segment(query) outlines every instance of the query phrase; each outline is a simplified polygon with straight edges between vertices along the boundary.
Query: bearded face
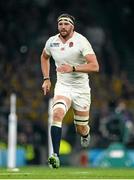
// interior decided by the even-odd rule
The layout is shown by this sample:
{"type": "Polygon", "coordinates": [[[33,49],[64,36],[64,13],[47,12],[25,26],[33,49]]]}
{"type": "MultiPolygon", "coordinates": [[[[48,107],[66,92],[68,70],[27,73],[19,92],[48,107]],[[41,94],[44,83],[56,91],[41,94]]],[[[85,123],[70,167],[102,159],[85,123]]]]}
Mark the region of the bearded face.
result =
{"type": "Polygon", "coordinates": [[[64,38],[68,37],[73,31],[74,30],[74,26],[70,23],[66,21],[60,21],[58,24],[58,30],[61,36],[64,38]]]}

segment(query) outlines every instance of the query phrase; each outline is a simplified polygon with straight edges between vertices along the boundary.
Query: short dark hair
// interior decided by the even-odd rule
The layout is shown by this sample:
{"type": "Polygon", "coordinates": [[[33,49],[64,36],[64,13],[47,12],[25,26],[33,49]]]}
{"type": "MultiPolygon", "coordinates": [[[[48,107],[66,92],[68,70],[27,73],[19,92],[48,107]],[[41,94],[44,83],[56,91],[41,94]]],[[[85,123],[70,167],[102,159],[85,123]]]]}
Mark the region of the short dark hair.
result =
{"type": "Polygon", "coordinates": [[[69,14],[65,13],[63,14],[62,14],[57,18],[57,22],[60,18],[67,17],[65,18],[70,18],[73,22],[74,25],[75,23],[75,17],[69,14]]]}

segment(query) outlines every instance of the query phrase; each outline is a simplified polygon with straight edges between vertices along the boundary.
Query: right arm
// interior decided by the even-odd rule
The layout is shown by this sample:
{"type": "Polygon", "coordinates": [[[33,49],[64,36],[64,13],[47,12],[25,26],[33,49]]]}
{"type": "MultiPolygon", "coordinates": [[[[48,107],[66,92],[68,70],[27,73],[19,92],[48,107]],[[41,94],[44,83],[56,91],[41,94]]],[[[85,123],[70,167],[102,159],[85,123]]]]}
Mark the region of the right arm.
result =
{"type": "Polygon", "coordinates": [[[50,59],[49,54],[48,56],[46,52],[44,49],[41,55],[41,68],[43,76],[45,78],[49,78],[48,79],[45,80],[44,78],[44,80],[43,85],[42,83],[42,88],[44,92],[44,95],[46,95],[46,93],[50,91],[51,85],[50,77],[49,77],[50,69],[50,59]]]}

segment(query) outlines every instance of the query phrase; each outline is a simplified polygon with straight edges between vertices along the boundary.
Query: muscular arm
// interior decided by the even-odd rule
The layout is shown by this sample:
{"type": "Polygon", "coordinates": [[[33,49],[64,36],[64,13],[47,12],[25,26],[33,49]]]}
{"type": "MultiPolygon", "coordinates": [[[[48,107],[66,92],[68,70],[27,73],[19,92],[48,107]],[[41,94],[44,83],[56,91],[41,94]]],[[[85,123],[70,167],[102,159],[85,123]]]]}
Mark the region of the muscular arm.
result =
{"type": "Polygon", "coordinates": [[[41,65],[42,73],[44,77],[49,77],[50,67],[50,61],[49,60],[50,58],[46,53],[44,49],[41,55],[41,65]]]}
{"type": "MultiPolygon", "coordinates": [[[[93,54],[89,54],[85,56],[85,58],[87,62],[87,64],[81,64],[76,66],[75,69],[76,72],[81,72],[85,73],[98,72],[99,70],[99,64],[98,64],[96,56],[93,54]]],[[[58,72],[65,73],[69,73],[73,71],[73,67],[71,65],[67,64],[62,64],[64,65],[59,66],[57,69],[58,72]]]]}
{"type": "Polygon", "coordinates": [[[97,72],[99,71],[99,66],[96,56],[93,54],[89,54],[85,56],[85,58],[87,62],[87,64],[83,64],[76,66],[76,72],[85,72],[83,73],[97,72]]]}

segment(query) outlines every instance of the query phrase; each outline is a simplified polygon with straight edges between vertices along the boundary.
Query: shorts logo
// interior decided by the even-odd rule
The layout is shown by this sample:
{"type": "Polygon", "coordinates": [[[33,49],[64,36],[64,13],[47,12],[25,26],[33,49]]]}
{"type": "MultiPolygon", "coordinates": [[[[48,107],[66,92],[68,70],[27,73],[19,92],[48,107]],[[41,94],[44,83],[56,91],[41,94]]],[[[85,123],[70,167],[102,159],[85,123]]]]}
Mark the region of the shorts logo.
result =
{"type": "Polygon", "coordinates": [[[69,45],[69,47],[73,47],[73,42],[70,42],[69,45]]]}
{"type": "Polygon", "coordinates": [[[89,107],[86,106],[84,106],[83,109],[85,110],[89,107]]]}

